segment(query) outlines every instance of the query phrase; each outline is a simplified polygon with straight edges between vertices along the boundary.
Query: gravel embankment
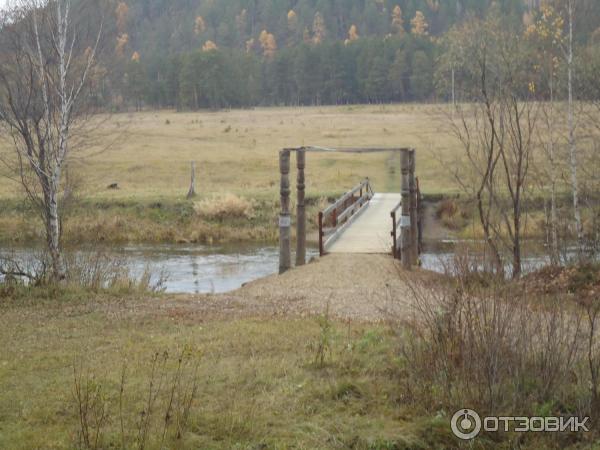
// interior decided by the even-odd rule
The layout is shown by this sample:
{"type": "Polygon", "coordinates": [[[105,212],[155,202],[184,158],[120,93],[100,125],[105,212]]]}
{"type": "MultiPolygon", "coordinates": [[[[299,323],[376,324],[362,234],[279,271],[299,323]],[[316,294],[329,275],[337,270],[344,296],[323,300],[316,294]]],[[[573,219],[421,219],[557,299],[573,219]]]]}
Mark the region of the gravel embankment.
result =
{"type": "Polygon", "coordinates": [[[329,308],[330,317],[372,322],[387,320],[391,314],[401,314],[410,312],[411,291],[407,280],[431,279],[435,274],[419,270],[406,272],[388,255],[355,255],[332,254],[299,268],[294,269],[280,276],[275,275],[249,283],[240,289],[228,294],[174,297],[162,306],[169,314],[192,317],[207,315],[228,318],[251,316],[310,316],[322,314],[329,308]]]}

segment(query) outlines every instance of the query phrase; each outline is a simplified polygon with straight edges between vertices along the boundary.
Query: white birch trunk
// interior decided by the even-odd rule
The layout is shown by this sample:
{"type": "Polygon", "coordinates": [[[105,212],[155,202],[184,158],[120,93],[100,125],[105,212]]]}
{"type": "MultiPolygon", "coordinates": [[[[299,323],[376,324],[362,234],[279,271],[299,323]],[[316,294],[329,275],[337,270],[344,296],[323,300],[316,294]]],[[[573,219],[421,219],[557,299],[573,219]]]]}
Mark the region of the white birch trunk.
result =
{"type": "Polygon", "coordinates": [[[583,232],[581,214],[579,202],[578,169],[577,148],[576,144],[574,111],[573,96],[573,61],[574,57],[573,50],[573,1],[569,0],[568,7],[569,33],[567,55],[568,81],[568,128],[569,160],[571,175],[571,180],[573,201],[574,217],[577,242],[579,256],[582,257],[583,245],[583,232]]]}

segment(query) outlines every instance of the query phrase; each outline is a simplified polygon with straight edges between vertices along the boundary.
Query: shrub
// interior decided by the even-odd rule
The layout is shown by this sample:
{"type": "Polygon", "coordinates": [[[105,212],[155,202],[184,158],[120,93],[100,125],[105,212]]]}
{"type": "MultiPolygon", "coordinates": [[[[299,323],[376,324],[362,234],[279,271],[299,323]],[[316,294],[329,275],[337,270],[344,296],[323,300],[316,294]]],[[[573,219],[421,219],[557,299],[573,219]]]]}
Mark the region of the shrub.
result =
{"type": "Polygon", "coordinates": [[[252,202],[233,194],[227,194],[225,195],[203,200],[194,204],[194,209],[196,214],[204,218],[213,220],[238,219],[249,219],[254,217],[254,206],[252,202]]]}
{"type": "Polygon", "coordinates": [[[483,413],[496,414],[509,413],[531,415],[590,415],[598,403],[599,348],[595,329],[600,320],[557,295],[533,295],[524,285],[491,278],[483,282],[473,282],[473,277],[457,276],[454,281],[441,286],[438,280],[406,281],[410,285],[413,314],[397,316],[393,322],[397,333],[404,398],[428,412],[444,411],[449,412],[468,406],[483,413]]]}

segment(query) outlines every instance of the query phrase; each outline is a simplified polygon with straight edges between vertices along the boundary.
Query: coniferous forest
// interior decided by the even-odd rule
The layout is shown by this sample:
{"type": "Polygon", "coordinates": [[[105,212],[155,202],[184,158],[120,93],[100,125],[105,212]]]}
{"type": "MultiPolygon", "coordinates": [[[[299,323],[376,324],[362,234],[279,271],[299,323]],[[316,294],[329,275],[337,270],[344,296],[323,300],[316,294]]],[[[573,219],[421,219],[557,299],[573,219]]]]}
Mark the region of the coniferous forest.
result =
{"type": "MultiPolygon", "coordinates": [[[[522,30],[534,22],[542,2],[538,0],[199,0],[126,0],[111,3],[108,17],[108,33],[115,37],[109,41],[110,70],[99,70],[96,94],[99,105],[120,109],[126,107],[176,108],[183,109],[242,107],[261,105],[307,105],[363,103],[443,101],[450,99],[449,72],[443,66],[446,36],[452,27],[476,17],[497,15],[509,25],[522,30]]],[[[600,12],[600,2],[581,0],[586,13],[579,13],[575,28],[578,45],[588,46],[599,40],[598,24],[592,19],[600,12]]]]}

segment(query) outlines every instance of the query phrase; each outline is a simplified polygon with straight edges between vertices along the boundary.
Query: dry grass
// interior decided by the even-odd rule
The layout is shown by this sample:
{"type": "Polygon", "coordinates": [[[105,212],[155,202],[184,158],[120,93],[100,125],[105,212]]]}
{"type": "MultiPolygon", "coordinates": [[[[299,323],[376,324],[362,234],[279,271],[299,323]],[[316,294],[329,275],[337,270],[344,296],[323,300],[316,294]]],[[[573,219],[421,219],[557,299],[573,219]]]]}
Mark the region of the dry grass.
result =
{"type": "Polygon", "coordinates": [[[233,194],[225,194],[225,195],[203,200],[194,204],[194,210],[199,217],[215,220],[238,219],[250,219],[254,217],[254,208],[252,202],[246,199],[233,194]]]}
{"type": "MultiPolygon", "coordinates": [[[[183,435],[179,439],[170,432],[163,448],[288,448],[311,449],[343,448],[368,449],[401,448],[448,448],[452,440],[449,429],[442,419],[414,417],[398,398],[397,383],[391,376],[395,363],[386,328],[333,322],[327,338],[332,352],[321,367],[314,365],[315,349],[321,339],[320,325],[313,319],[270,320],[259,317],[240,320],[216,320],[207,313],[182,314],[165,299],[116,301],[97,298],[93,301],[40,302],[27,305],[0,305],[0,336],[4,349],[0,357],[0,448],[19,450],[32,448],[57,449],[75,449],[81,437],[80,414],[74,391],[73,368],[80,388],[91,383],[92,389],[86,415],[92,424],[100,412],[104,417],[98,448],[122,448],[119,402],[123,365],[127,366],[123,412],[127,448],[140,448],[133,443],[145,407],[155,354],[179,355],[187,347],[201,355],[197,372],[197,391],[183,435]]],[[[145,449],[160,449],[162,425],[150,430],[145,449]]],[[[164,389],[155,403],[154,421],[168,400],[164,389]]],[[[169,370],[165,375],[169,381],[177,372],[169,370]]],[[[95,441],[93,425],[89,436],[95,441]]]]}
{"type": "MultiPolygon", "coordinates": [[[[456,152],[458,148],[443,130],[443,118],[436,106],[393,105],[389,106],[363,106],[296,108],[271,108],[215,112],[179,113],[168,111],[115,115],[101,125],[98,134],[102,143],[112,143],[108,149],[84,161],[77,159],[71,163],[70,176],[80,181],[84,198],[131,199],[184,198],[189,186],[190,161],[197,161],[198,192],[202,195],[228,193],[256,197],[276,197],[279,183],[277,154],[280,148],[307,145],[341,146],[413,146],[419,150],[418,169],[425,192],[441,192],[454,187],[452,181],[429,152],[433,148],[445,152],[456,152]],[[118,183],[119,190],[106,189],[111,183],[118,183]],[[222,132],[229,127],[231,132],[222,132]]],[[[308,194],[337,191],[350,187],[361,177],[371,176],[378,191],[399,190],[399,169],[391,177],[389,165],[399,168],[399,161],[389,161],[390,154],[356,156],[346,155],[309,155],[307,172],[308,194]]],[[[15,195],[15,187],[2,178],[0,182],[0,197],[15,195]]]]}

